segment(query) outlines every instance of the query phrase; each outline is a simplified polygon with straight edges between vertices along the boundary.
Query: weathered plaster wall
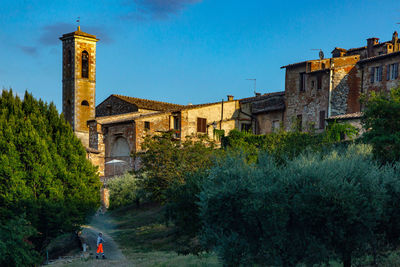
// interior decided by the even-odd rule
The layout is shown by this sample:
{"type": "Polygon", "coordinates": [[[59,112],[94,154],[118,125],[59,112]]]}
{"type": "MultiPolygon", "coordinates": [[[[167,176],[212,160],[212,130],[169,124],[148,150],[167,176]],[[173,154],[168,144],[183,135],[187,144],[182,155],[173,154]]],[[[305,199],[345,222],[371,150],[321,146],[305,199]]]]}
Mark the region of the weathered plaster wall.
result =
{"type": "Polygon", "coordinates": [[[288,68],[286,70],[285,85],[286,111],[284,118],[284,125],[287,131],[295,129],[297,116],[302,114],[302,129],[306,130],[311,127],[315,127],[318,128],[320,111],[325,111],[327,115],[329,92],[329,71],[316,71],[306,74],[306,87],[304,91],[300,91],[300,73],[306,72],[306,64],[288,68]],[[322,83],[321,88],[317,88],[316,84],[318,75],[321,75],[322,83]],[[314,86],[311,85],[314,81],[314,86]]]}

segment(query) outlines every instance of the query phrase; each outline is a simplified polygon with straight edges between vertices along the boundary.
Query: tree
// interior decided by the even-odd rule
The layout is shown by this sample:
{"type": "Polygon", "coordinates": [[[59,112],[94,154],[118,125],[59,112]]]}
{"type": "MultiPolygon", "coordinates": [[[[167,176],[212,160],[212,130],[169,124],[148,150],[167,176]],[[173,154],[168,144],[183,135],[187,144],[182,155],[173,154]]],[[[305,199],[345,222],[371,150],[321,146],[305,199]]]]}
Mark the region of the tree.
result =
{"type": "Polygon", "coordinates": [[[344,149],[336,149],[327,154],[319,153],[307,153],[287,162],[283,165],[277,165],[275,160],[267,154],[260,155],[257,164],[250,164],[242,157],[229,157],[209,170],[208,178],[204,182],[199,197],[200,217],[202,225],[201,238],[204,247],[215,250],[225,265],[232,266],[258,264],[277,266],[287,266],[325,264],[332,260],[341,260],[344,267],[349,267],[355,259],[370,255],[376,260],[378,255],[395,248],[399,245],[400,214],[397,202],[400,196],[400,174],[396,166],[381,166],[371,159],[371,148],[365,145],[354,146],[344,149]]]}
{"type": "Polygon", "coordinates": [[[396,89],[392,89],[389,93],[385,92],[371,92],[371,94],[366,100],[363,121],[362,119],[363,126],[366,130],[363,137],[366,142],[372,144],[374,156],[383,163],[398,161],[400,158],[400,119],[399,121],[400,113],[400,87],[396,89]]]}
{"type": "MultiPolygon", "coordinates": [[[[31,94],[25,93],[23,101],[11,91],[3,90],[0,100],[0,206],[10,213],[9,218],[17,218],[21,214],[26,214],[25,219],[38,234],[27,237],[37,251],[42,251],[51,239],[62,233],[77,230],[87,217],[99,204],[99,190],[101,185],[96,169],[86,158],[86,152],[80,141],[74,134],[70,126],[64,119],[63,115],[58,113],[54,104],[47,104],[40,100],[35,100],[31,94]]],[[[0,235],[0,239],[3,243],[5,236],[0,235]]],[[[23,226],[14,229],[24,231],[23,226]]]]}
{"type": "Polygon", "coordinates": [[[145,190],[151,193],[153,199],[162,202],[166,200],[166,191],[174,184],[185,184],[184,178],[187,173],[191,173],[208,166],[211,164],[211,156],[214,151],[215,143],[203,137],[198,138],[187,136],[184,141],[179,140],[174,138],[172,132],[167,132],[160,135],[148,136],[145,139],[142,148],[145,152],[134,155],[140,158],[142,165],[140,173],[146,175],[142,177],[144,182],[143,186],[145,190]]]}

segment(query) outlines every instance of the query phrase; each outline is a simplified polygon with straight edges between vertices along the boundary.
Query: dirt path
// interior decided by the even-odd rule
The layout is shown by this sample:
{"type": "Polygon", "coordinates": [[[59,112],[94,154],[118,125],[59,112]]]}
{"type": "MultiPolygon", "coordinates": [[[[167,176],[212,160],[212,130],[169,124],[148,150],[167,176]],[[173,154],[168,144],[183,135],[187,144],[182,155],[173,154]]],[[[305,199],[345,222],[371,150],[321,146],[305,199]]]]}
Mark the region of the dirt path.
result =
{"type": "Polygon", "coordinates": [[[82,234],[83,239],[88,242],[89,248],[89,253],[90,251],[94,258],[96,254],[96,245],[98,233],[102,232],[103,236],[104,242],[103,246],[105,255],[107,259],[114,260],[124,260],[125,258],[118,246],[111,236],[109,235],[109,231],[115,227],[108,219],[107,213],[103,214],[100,213],[96,216],[94,216],[89,225],[83,227],[82,234]]]}

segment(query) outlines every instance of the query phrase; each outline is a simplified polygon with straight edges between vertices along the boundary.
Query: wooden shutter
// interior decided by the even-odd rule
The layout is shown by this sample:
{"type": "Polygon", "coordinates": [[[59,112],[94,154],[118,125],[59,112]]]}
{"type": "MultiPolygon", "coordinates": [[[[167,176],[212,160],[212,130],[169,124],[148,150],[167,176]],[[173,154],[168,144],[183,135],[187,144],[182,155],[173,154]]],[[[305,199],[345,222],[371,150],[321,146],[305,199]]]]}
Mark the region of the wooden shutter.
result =
{"type": "Polygon", "coordinates": [[[390,64],[388,64],[386,68],[386,75],[387,77],[386,76],[387,80],[390,80],[390,64]]]}
{"type": "Polygon", "coordinates": [[[374,83],[374,79],[375,77],[374,76],[375,72],[375,68],[373,67],[371,67],[370,70],[370,82],[373,83],[374,83]]]}
{"type": "Polygon", "coordinates": [[[382,81],[382,77],[383,67],[381,66],[379,67],[378,68],[378,81],[382,81]]]}
{"type": "Polygon", "coordinates": [[[207,122],[205,121],[208,121],[204,118],[197,118],[197,132],[206,133],[206,129],[208,127],[206,126],[207,122]]]}
{"type": "Polygon", "coordinates": [[[399,63],[395,63],[394,66],[394,79],[397,79],[398,77],[398,71],[399,63]]]}

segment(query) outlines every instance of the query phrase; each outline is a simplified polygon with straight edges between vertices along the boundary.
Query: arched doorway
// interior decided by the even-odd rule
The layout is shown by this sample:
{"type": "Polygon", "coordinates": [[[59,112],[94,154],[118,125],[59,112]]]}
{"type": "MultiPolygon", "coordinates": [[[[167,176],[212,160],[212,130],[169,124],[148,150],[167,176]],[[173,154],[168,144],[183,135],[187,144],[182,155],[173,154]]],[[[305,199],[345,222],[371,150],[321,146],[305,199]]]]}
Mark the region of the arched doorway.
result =
{"type": "Polygon", "coordinates": [[[131,160],[130,155],[130,151],[129,144],[126,138],[122,136],[118,136],[113,140],[111,147],[110,156],[107,162],[106,161],[107,176],[121,175],[122,174],[131,168],[130,163],[131,160]]]}

